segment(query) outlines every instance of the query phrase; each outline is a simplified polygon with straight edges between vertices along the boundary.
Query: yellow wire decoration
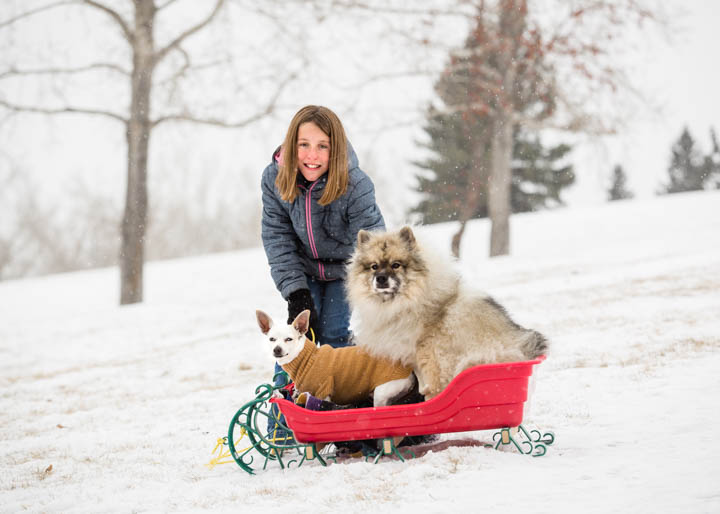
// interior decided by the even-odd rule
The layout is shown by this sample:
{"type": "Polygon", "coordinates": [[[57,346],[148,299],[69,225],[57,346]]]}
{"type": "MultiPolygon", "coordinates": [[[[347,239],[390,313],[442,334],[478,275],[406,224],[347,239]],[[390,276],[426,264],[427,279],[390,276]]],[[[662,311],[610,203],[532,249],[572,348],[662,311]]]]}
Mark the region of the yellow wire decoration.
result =
{"type": "MultiPolygon", "coordinates": [[[[231,450],[228,444],[228,437],[218,438],[215,446],[211,453],[214,455],[209,462],[204,465],[211,470],[216,466],[222,464],[227,464],[237,462],[232,458],[231,450]],[[222,448],[227,445],[227,449],[222,448]]],[[[290,434],[278,437],[278,429],[281,428],[276,419],[274,428],[272,433],[272,437],[263,440],[276,446],[278,442],[286,444],[294,440],[290,434]]],[[[235,447],[247,434],[246,427],[241,427],[240,437],[234,442],[235,447]]],[[[241,450],[236,450],[236,454],[242,454],[255,446],[252,444],[241,450]]],[[[310,341],[315,345],[315,335],[313,329],[310,327],[310,341]]]]}
{"type": "MultiPolygon", "coordinates": [[[[222,447],[227,445],[227,437],[217,438],[216,445],[211,454],[218,452],[218,455],[214,456],[205,466],[211,469],[218,465],[222,464],[235,463],[231,456],[230,450],[223,451],[222,447]]],[[[245,437],[247,433],[244,427],[242,427],[240,437],[235,443],[236,444],[245,437]]],[[[251,448],[253,446],[249,446],[240,451],[242,452],[251,448]]]]}

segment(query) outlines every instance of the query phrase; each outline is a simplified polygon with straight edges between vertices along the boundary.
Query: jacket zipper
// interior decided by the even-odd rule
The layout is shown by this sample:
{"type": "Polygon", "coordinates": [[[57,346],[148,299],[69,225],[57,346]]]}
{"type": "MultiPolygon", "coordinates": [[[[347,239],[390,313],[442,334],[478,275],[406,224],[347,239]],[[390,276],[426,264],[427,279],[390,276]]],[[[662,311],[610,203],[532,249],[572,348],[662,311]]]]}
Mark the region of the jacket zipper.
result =
{"type": "Polygon", "coordinates": [[[317,182],[314,182],[307,191],[305,203],[306,211],[306,225],[309,243],[314,257],[317,261],[318,269],[321,279],[326,280],[323,264],[319,261],[319,257],[315,243],[312,228],[312,218],[311,207],[312,203],[311,198],[311,193],[317,182]]]}

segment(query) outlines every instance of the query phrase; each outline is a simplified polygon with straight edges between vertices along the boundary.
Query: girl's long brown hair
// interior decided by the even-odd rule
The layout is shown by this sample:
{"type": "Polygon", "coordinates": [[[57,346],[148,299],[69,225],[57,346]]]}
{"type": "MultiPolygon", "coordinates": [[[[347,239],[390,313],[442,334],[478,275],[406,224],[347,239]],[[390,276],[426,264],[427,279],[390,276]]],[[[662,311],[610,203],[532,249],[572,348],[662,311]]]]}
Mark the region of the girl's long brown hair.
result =
{"type": "Polygon", "coordinates": [[[282,159],[275,183],[283,200],[292,203],[298,195],[297,176],[299,164],[297,156],[298,135],[299,127],[304,123],[311,122],[318,126],[330,139],[330,156],[325,189],[318,203],[322,205],[327,205],[343,195],[347,191],[348,177],[347,141],[344,129],[338,117],[330,109],[321,106],[309,105],[299,110],[293,118],[289,126],[282,148],[282,159]]]}

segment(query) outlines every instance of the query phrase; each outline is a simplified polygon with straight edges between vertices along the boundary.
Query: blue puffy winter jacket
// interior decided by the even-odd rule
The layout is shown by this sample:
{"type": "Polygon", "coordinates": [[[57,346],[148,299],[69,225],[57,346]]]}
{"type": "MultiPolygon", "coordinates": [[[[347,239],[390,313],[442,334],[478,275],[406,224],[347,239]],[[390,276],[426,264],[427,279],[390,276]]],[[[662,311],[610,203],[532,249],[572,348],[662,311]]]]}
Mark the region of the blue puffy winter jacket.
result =
{"type": "Polygon", "coordinates": [[[353,250],[359,230],[383,230],[385,226],[381,212],[375,201],[374,186],[371,180],[358,166],[358,159],[352,147],[348,142],[348,157],[349,179],[346,193],[328,205],[323,206],[318,204],[327,180],[327,173],[309,185],[299,184],[300,193],[292,203],[283,201],[274,183],[278,174],[277,151],[273,154],[272,162],[264,170],[261,183],[263,208],[262,223],[262,240],[274,282],[285,300],[294,291],[308,287],[306,275],[327,281],[345,277],[345,264],[353,250]]]}

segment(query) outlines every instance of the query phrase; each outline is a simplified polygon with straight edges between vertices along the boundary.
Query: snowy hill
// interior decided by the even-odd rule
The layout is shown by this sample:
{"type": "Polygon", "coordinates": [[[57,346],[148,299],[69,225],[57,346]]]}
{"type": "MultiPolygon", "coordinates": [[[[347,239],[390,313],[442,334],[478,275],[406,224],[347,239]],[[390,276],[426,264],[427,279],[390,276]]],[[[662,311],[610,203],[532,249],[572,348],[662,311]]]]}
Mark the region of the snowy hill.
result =
{"type": "MultiPolygon", "coordinates": [[[[200,511],[227,512],[452,512],[720,512],[720,440],[714,432],[720,419],[720,192],[706,192],[514,216],[511,257],[487,259],[488,224],[477,220],[466,231],[461,263],[465,278],[495,296],[521,324],[543,331],[553,343],[550,358],[537,369],[538,379],[527,421],[557,434],[557,441],[542,459],[480,448],[453,448],[408,462],[355,463],[324,468],[310,463],[299,470],[272,470],[250,477],[233,464],[206,469],[216,439],[225,435],[232,415],[270,375],[272,359],[265,354],[253,316],[256,307],[280,317],[286,308],[272,285],[262,249],[148,264],[145,304],[118,308],[118,272],[106,269],[0,283],[0,512],[200,511]]],[[[447,249],[454,225],[424,227],[419,231],[447,249]]],[[[489,433],[477,432],[471,436],[487,441],[489,433]]]]}

